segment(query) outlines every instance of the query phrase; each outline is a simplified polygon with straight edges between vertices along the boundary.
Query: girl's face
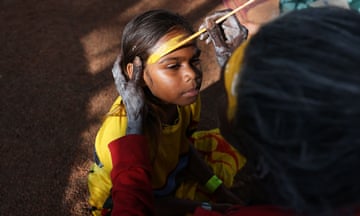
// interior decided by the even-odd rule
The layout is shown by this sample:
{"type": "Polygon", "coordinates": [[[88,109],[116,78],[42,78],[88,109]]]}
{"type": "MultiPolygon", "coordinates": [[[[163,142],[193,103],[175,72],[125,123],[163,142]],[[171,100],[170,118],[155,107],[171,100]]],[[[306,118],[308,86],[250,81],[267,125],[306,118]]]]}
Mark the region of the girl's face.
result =
{"type": "MultiPolygon", "coordinates": [[[[144,73],[144,81],[154,96],[155,96],[167,103],[182,105],[187,105],[195,102],[200,90],[202,79],[202,73],[200,67],[200,51],[197,47],[194,42],[191,42],[162,57],[156,62],[145,66],[144,73]]],[[[158,41],[151,51],[152,54],[161,46],[166,46],[166,42],[175,37],[181,34],[186,36],[185,32],[174,31],[167,34],[158,41]]]]}

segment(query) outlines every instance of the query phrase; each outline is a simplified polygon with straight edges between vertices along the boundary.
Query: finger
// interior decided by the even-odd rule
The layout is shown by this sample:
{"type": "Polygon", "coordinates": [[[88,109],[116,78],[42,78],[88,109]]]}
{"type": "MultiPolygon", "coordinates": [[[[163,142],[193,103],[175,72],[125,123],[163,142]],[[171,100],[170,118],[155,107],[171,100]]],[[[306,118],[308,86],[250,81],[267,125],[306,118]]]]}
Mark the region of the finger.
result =
{"type": "Polygon", "coordinates": [[[236,44],[239,45],[242,41],[247,39],[248,35],[248,31],[247,28],[241,25],[239,27],[235,28],[230,27],[225,29],[224,27],[224,33],[227,40],[225,41],[228,43],[230,43],[236,45],[236,44]]]}
{"type": "Polygon", "coordinates": [[[209,17],[207,17],[206,19],[205,17],[204,28],[205,26],[207,30],[212,29],[217,25],[216,22],[216,20],[209,17]]]}
{"type": "Polygon", "coordinates": [[[208,31],[207,31],[215,47],[226,47],[225,41],[223,35],[219,26],[220,25],[213,25],[212,28],[209,28],[208,31]]]}
{"type": "Polygon", "coordinates": [[[133,62],[133,74],[134,80],[136,83],[139,82],[142,78],[143,71],[142,62],[139,56],[136,56],[133,62]]]}
{"type": "Polygon", "coordinates": [[[199,40],[204,41],[204,40],[207,41],[209,37],[208,33],[206,32],[204,33],[199,36],[199,40]]]}
{"type": "Polygon", "coordinates": [[[215,28],[216,28],[216,19],[222,16],[223,12],[215,12],[215,13],[209,16],[205,17],[204,21],[199,27],[199,31],[203,29],[204,29],[208,30],[204,33],[200,35],[200,40],[208,39],[209,35],[209,31],[215,28]]]}
{"type": "Polygon", "coordinates": [[[126,80],[122,73],[121,69],[120,68],[120,56],[118,56],[115,61],[112,69],[112,72],[115,82],[125,82],[126,80]]]}
{"type": "Polygon", "coordinates": [[[234,29],[242,27],[241,26],[241,25],[239,21],[236,16],[233,15],[229,17],[222,23],[221,27],[222,26],[224,28],[234,28],[234,29]]]}
{"type": "MultiPolygon", "coordinates": [[[[208,38],[208,34],[205,32],[199,36],[199,40],[203,40],[207,38],[208,38]]],[[[199,26],[198,31],[200,31],[205,28],[206,28],[205,24],[203,23],[199,26]]]]}
{"type": "Polygon", "coordinates": [[[206,33],[204,33],[199,36],[199,40],[203,41],[203,40],[207,38],[207,37],[206,33]]]}
{"type": "Polygon", "coordinates": [[[212,40],[209,36],[205,41],[206,44],[210,44],[212,41],[212,40]]]}
{"type": "Polygon", "coordinates": [[[205,42],[206,44],[210,44],[213,41],[215,32],[217,32],[218,33],[220,29],[219,28],[215,22],[215,21],[209,18],[206,18],[204,23],[202,24],[203,28],[205,28],[207,29],[206,33],[202,34],[203,38],[201,39],[206,41],[205,42]]]}
{"type": "Polygon", "coordinates": [[[198,31],[199,31],[205,28],[206,28],[205,23],[203,23],[199,26],[198,31]]]}
{"type": "Polygon", "coordinates": [[[229,28],[224,28],[224,32],[225,38],[227,43],[232,42],[236,37],[240,37],[241,36],[241,32],[237,29],[229,28]]]}
{"type": "Polygon", "coordinates": [[[240,23],[236,16],[233,15],[226,20],[225,21],[221,26],[225,34],[226,40],[227,38],[227,43],[230,43],[235,44],[239,42],[241,42],[246,39],[248,35],[248,31],[247,28],[240,23]]]}

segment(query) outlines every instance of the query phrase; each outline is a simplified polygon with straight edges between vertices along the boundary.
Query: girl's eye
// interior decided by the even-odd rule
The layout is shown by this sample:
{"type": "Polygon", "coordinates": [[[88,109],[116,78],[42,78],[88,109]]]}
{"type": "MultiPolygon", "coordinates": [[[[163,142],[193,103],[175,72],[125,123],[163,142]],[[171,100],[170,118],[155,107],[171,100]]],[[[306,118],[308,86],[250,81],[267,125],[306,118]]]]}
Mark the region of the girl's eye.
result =
{"type": "Polygon", "coordinates": [[[176,69],[180,67],[181,65],[178,63],[174,63],[172,64],[168,64],[167,67],[169,69],[176,69]]]}

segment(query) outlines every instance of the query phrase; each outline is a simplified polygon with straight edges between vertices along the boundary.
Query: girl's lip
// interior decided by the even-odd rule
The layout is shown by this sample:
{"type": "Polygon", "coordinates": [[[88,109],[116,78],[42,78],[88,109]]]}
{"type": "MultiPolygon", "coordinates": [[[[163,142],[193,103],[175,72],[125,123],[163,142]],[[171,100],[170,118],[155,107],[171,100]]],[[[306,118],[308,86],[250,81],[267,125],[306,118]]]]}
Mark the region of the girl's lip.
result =
{"type": "Polygon", "coordinates": [[[193,97],[198,95],[199,94],[199,90],[194,88],[194,89],[189,90],[183,93],[185,94],[182,95],[189,97],[193,97]]]}

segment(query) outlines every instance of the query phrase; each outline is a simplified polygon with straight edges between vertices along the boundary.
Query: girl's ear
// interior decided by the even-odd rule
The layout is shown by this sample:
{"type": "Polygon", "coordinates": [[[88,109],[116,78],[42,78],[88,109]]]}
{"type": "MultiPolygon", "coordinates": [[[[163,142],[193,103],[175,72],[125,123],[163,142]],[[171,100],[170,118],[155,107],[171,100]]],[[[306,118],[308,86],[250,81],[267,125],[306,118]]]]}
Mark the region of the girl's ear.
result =
{"type": "Polygon", "coordinates": [[[133,63],[128,63],[126,67],[126,71],[129,78],[130,79],[132,79],[133,73],[133,63]]]}

